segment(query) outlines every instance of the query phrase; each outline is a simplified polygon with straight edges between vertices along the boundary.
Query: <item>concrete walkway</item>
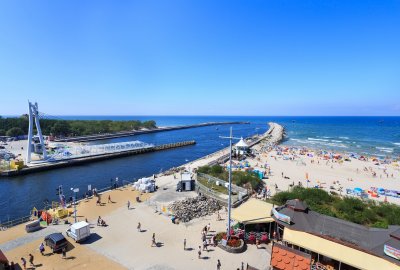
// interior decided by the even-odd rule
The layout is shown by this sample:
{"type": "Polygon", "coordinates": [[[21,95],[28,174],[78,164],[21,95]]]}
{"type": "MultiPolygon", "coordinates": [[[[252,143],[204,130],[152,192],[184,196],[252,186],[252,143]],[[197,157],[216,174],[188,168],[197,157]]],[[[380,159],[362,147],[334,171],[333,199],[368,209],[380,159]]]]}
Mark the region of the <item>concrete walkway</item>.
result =
{"type": "Polygon", "coordinates": [[[211,247],[209,252],[202,250],[202,259],[198,258],[198,248],[201,243],[201,229],[211,222],[211,231],[223,231],[226,225],[224,221],[217,221],[215,216],[210,216],[195,220],[185,224],[173,225],[168,217],[155,213],[147,204],[141,204],[131,211],[124,208],[119,209],[104,218],[109,225],[108,227],[97,227],[92,230],[98,237],[88,247],[112,260],[116,261],[129,269],[216,269],[217,259],[221,259],[222,269],[235,269],[240,268],[242,261],[260,269],[268,269],[270,258],[270,248],[266,245],[259,249],[250,244],[246,252],[239,254],[230,254],[216,247],[211,247]],[[154,232],[158,247],[151,247],[151,237],[154,232]],[[138,232],[136,228],[139,221],[142,226],[142,232],[138,232]],[[187,250],[183,250],[183,241],[186,237],[187,241],[187,250]]]}
{"type": "Polygon", "coordinates": [[[9,241],[0,245],[0,249],[4,252],[14,249],[18,247],[29,243],[35,241],[40,238],[44,239],[45,236],[52,233],[59,232],[61,231],[57,230],[53,227],[47,227],[38,231],[30,233],[28,233],[25,235],[14,240],[9,241]]]}

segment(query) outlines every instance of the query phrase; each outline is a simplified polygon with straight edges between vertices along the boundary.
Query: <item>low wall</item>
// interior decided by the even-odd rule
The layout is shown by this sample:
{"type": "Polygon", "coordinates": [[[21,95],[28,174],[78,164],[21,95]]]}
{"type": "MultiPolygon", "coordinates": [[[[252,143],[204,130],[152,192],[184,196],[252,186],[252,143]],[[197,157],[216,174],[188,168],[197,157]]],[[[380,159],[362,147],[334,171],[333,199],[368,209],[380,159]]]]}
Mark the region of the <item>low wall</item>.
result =
{"type": "MultiPolygon", "coordinates": [[[[212,198],[218,201],[224,206],[228,206],[228,195],[222,194],[207,187],[196,181],[196,192],[202,194],[207,197],[212,198]]],[[[245,189],[232,184],[232,191],[236,191],[238,193],[237,195],[233,195],[231,196],[232,202],[232,207],[236,207],[240,205],[243,201],[247,200],[248,198],[247,190],[245,189]],[[243,194],[239,200],[239,193],[243,194]]],[[[215,181],[220,181],[223,185],[227,182],[223,180],[216,178],[206,174],[201,173],[197,173],[197,179],[201,178],[212,181],[215,183],[215,181]]]]}

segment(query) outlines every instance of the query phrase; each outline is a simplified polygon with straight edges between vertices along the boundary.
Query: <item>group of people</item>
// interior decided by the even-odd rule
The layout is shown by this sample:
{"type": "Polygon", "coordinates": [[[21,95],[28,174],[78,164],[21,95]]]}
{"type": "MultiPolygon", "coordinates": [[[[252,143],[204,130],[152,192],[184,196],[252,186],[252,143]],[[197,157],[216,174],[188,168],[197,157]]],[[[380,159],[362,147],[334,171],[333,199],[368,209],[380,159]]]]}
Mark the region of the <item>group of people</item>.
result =
{"type": "MultiPolygon", "coordinates": [[[[208,246],[213,246],[215,247],[217,243],[216,240],[216,236],[215,234],[211,236],[211,237],[207,239],[207,235],[209,234],[211,227],[210,223],[208,223],[203,229],[201,233],[202,246],[202,250],[208,252],[208,246]]],[[[199,246],[199,252],[200,250],[199,257],[200,259],[201,257],[201,246],[199,246]]]]}
{"type": "MultiPolygon", "coordinates": [[[[29,256],[29,262],[31,267],[35,267],[34,262],[34,256],[31,254],[27,255],[29,256]]],[[[21,261],[22,269],[26,270],[27,262],[25,258],[23,257],[21,257],[21,261]]],[[[15,265],[14,262],[11,262],[10,267],[9,265],[9,269],[15,269],[15,265]]]]}

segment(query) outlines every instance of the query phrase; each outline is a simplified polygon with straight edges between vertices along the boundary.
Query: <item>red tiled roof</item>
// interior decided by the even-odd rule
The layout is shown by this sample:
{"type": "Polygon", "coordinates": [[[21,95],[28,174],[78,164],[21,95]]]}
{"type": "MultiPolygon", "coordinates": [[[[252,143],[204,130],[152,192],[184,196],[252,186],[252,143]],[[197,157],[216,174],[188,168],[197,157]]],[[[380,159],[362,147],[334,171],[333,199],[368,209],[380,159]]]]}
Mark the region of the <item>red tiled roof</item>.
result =
{"type": "Polygon", "coordinates": [[[310,269],[311,261],[311,259],[282,248],[274,244],[272,252],[271,265],[272,266],[277,269],[282,270],[306,270],[310,269]]]}

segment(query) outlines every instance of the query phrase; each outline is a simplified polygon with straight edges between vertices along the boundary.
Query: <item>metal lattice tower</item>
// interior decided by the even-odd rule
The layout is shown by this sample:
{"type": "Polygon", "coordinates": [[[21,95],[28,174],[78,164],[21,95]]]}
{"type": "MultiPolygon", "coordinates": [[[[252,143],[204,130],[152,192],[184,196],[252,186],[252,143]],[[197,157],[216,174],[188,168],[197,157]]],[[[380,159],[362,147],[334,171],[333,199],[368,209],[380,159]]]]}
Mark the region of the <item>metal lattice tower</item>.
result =
{"type": "Polygon", "coordinates": [[[39,113],[38,106],[37,102],[33,104],[29,101],[28,100],[29,108],[29,124],[28,137],[27,152],[26,163],[30,163],[31,161],[31,156],[33,144],[32,143],[34,135],[33,134],[33,129],[34,121],[36,126],[37,131],[37,135],[36,135],[39,139],[39,143],[41,146],[41,150],[43,155],[43,159],[47,159],[47,154],[40,126],[39,119],[39,113]]]}

